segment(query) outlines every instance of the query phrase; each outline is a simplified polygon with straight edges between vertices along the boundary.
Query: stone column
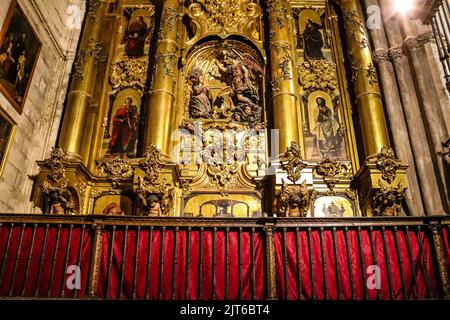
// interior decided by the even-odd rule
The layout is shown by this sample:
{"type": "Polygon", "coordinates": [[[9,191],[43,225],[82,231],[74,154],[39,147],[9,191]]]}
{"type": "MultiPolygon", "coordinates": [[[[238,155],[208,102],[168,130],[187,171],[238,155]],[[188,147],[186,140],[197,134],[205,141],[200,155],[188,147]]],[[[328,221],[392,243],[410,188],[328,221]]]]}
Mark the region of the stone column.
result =
{"type": "Polygon", "coordinates": [[[418,96],[415,89],[415,85],[414,81],[407,57],[403,53],[401,31],[397,21],[391,20],[388,8],[386,5],[390,4],[382,0],[380,2],[384,19],[384,27],[390,48],[388,53],[394,67],[401,98],[404,107],[403,110],[408,130],[415,163],[421,191],[423,203],[426,215],[439,215],[444,213],[444,211],[441,200],[438,196],[440,192],[440,189],[436,175],[433,158],[430,153],[427,135],[423,120],[418,96]]]}
{"type": "Polygon", "coordinates": [[[300,136],[299,133],[300,129],[297,110],[299,108],[297,98],[295,87],[295,78],[294,63],[293,59],[294,49],[291,44],[293,42],[291,36],[292,34],[288,17],[292,16],[289,4],[284,0],[281,1],[271,0],[267,3],[270,33],[270,47],[272,86],[272,103],[274,123],[274,128],[279,130],[279,152],[285,152],[292,142],[299,143],[300,136]]]}
{"type": "Polygon", "coordinates": [[[415,38],[407,36],[403,44],[403,49],[409,58],[411,66],[414,71],[416,84],[420,95],[420,99],[422,103],[422,111],[428,130],[432,147],[432,154],[435,158],[442,186],[441,195],[444,200],[448,205],[448,189],[450,186],[446,181],[446,177],[444,159],[440,156],[444,150],[442,145],[449,137],[446,127],[444,116],[440,107],[440,103],[434,82],[431,74],[432,70],[429,65],[426,52],[422,44],[415,38]]]}
{"type": "Polygon", "coordinates": [[[102,50],[100,43],[103,30],[102,26],[106,12],[107,4],[105,0],[91,0],[87,9],[87,16],[82,38],[79,52],[74,64],[74,70],[72,76],[72,82],[66,106],[61,134],[59,140],[59,146],[67,152],[69,158],[80,160],[87,165],[90,151],[90,137],[86,133],[87,130],[88,110],[93,100],[93,96],[98,67],[97,65],[101,56],[102,50]]]}
{"type": "MultiPolygon", "coordinates": [[[[409,183],[409,188],[407,191],[406,203],[411,215],[424,215],[424,210],[415,166],[414,157],[412,152],[406,123],[396,79],[395,72],[392,64],[389,60],[388,49],[389,48],[383,28],[379,29],[371,29],[370,32],[374,47],[373,57],[378,67],[379,73],[381,77],[381,81],[386,108],[392,134],[393,144],[399,158],[409,164],[409,169],[407,175],[409,183]]],[[[365,0],[366,7],[373,5],[378,6],[378,0],[365,0]]]]}
{"type": "Polygon", "coordinates": [[[153,83],[146,111],[146,119],[144,141],[144,149],[154,144],[166,155],[170,154],[172,146],[171,140],[172,138],[172,117],[176,94],[176,80],[178,77],[178,60],[180,27],[182,15],[182,5],[183,1],[177,0],[166,0],[163,2],[162,15],[159,36],[156,52],[156,64],[154,74],[153,83]]]}

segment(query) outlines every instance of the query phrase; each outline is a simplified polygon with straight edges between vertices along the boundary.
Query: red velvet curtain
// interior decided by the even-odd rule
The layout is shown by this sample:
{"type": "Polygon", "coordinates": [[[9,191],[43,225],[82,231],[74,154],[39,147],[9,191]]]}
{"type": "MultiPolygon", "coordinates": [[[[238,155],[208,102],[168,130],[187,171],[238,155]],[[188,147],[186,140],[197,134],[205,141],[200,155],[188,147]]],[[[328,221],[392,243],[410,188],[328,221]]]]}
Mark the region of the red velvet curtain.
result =
{"type": "Polygon", "coordinates": [[[144,228],[139,231],[135,228],[130,228],[125,239],[125,231],[122,227],[114,232],[113,254],[111,257],[111,246],[113,231],[108,229],[104,235],[102,260],[100,272],[100,279],[99,296],[115,299],[121,298],[154,299],[188,299],[192,300],[213,298],[221,300],[226,299],[264,299],[264,262],[262,237],[259,233],[255,233],[252,241],[251,232],[241,231],[241,244],[239,246],[239,232],[234,230],[228,233],[228,247],[226,252],[226,232],[222,230],[215,233],[215,248],[213,238],[214,234],[212,230],[206,230],[202,232],[202,240],[200,244],[200,230],[196,229],[189,232],[185,229],[177,231],[173,228],[168,229],[156,228],[151,232],[149,228],[144,228]],[[253,240],[253,264],[252,264],[251,245],[253,240]],[[241,272],[239,272],[239,253],[241,260],[241,272]],[[200,273],[200,245],[201,247],[201,268],[200,273]],[[225,270],[228,258],[228,272],[225,270]],[[202,283],[199,289],[199,276],[202,283]],[[189,252],[187,238],[189,233],[189,252]],[[213,273],[213,263],[215,259],[214,275],[213,273]],[[186,294],[186,275],[188,289],[186,294]],[[151,250],[150,264],[148,259],[151,250]],[[124,269],[122,259],[125,258],[124,269]],[[253,274],[251,269],[253,265],[253,274]],[[189,258],[189,263],[186,267],[189,258]]]}
{"type": "MultiPolygon", "coordinates": [[[[232,228],[227,232],[220,227],[215,233],[211,228],[202,232],[197,227],[191,230],[159,227],[129,227],[125,238],[125,227],[119,225],[114,233],[109,225],[103,233],[102,254],[100,264],[98,295],[103,298],[172,299],[265,299],[265,251],[262,231],[251,232],[245,228],[240,232],[232,228]]],[[[301,299],[378,299],[414,299],[439,297],[429,233],[415,229],[395,231],[389,228],[383,232],[378,229],[358,231],[338,229],[334,234],[332,230],[325,228],[322,235],[320,230],[313,228],[308,236],[308,229],[296,230],[289,228],[285,232],[279,229],[274,233],[278,299],[299,299],[301,293],[301,299]],[[368,265],[377,265],[380,269],[381,290],[367,289],[366,282],[371,273],[365,273],[368,265]]],[[[3,224],[0,228],[0,296],[51,297],[75,297],[84,297],[87,292],[93,236],[91,225],[63,225],[59,230],[58,225],[17,225],[3,224]],[[66,266],[81,265],[81,290],[69,290],[65,284],[68,277],[66,266]]],[[[441,234],[447,266],[450,273],[450,247],[448,230],[443,228],[441,234]]]]}
{"type": "Polygon", "coordinates": [[[80,225],[74,226],[71,233],[68,225],[64,226],[58,231],[58,225],[51,225],[47,228],[43,225],[36,226],[17,224],[11,228],[9,224],[3,224],[0,230],[0,296],[19,296],[32,297],[36,296],[41,297],[61,297],[64,289],[64,297],[82,297],[86,295],[90,262],[92,235],[90,226],[86,227],[84,233],[80,225]],[[66,266],[79,265],[81,273],[81,287],[78,291],[67,288],[66,281],[72,273],[67,273],[66,266]],[[44,244],[46,229],[47,237],[44,244]],[[82,233],[84,239],[81,244],[82,233]],[[80,253],[80,244],[83,246],[80,253]],[[70,232],[72,237],[69,242],[70,232]]]}
{"type": "Polygon", "coordinates": [[[381,286],[379,291],[380,299],[414,299],[431,297],[438,298],[438,293],[430,246],[430,241],[424,232],[408,232],[411,251],[411,260],[409,256],[406,232],[397,231],[398,251],[394,231],[385,230],[385,245],[383,241],[382,232],[373,230],[373,246],[375,253],[375,259],[373,258],[372,243],[369,230],[361,230],[361,246],[359,246],[358,231],[347,231],[347,240],[344,230],[335,231],[335,247],[331,230],[323,231],[323,253],[320,232],[316,229],[310,232],[310,246],[308,242],[308,232],[303,229],[296,236],[296,231],[276,232],[275,243],[278,299],[298,299],[301,292],[301,299],[329,299],[336,300],[340,298],[344,300],[357,299],[377,299],[377,289],[367,289],[367,280],[374,272],[366,273],[368,265],[377,265],[380,269],[380,278],[381,286]],[[286,292],[284,271],[287,272],[288,287],[286,292]],[[287,248],[286,254],[283,249],[285,238],[287,248]],[[297,241],[298,236],[299,253],[296,249],[297,241]],[[311,286],[314,285],[314,294],[311,286]],[[338,298],[338,286],[340,296],[338,298]]]}

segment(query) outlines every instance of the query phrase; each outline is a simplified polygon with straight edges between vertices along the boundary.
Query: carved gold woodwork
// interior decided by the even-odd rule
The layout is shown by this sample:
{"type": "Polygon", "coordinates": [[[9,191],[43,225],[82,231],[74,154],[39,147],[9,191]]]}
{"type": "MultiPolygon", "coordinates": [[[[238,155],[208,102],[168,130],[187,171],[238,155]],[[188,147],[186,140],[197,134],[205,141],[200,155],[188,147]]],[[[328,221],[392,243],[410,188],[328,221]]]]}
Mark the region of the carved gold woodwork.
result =
{"type": "Polygon", "coordinates": [[[288,178],[291,182],[296,183],[300,178],[301,172],[307,165],[303,160],[301,153],[301,150],[299,146],[296,142],[292,142],[290,147],[286,151],[280,158],[281,168],[286,171],[288,178]]]}
{"type": "MultiPolygon", "coordinates": [[[[302,218],[315,211],[314,202],[321,198],[348,200],[347,211],[353,210],[353,215],[398,215],[406,186],[405,167],[389,148],[378,81],[361,10],[357,0],[334,1],[341,9],[341,21],[333,3],[324,1],[194,0],[165,0],[159,5],[152,1],[124,0],[106,14],[105,1],[95,1],[88,9],[86,25],[74,64],[74,71],[59,143],[67,152],[55,150],[50,160],[40,163],[42,171],[36,178],[35,202],[46,211],[50,207],[41,205],[51,194],[67,207],[63,200],[71,194],[74,208],[68,211],[84,214],[124,213],[148,216],[199,216],[201,206],[208,217],[217,215],[221,206],[240,206],[238,216],[263,216],[264,212],[302,218]],[[109,145],[122,121],[121,108],[126,97],[131,97],[138,111],[134,119],[124,117],[136,139],[133,152],[109,152],[109,145]],[[145,37],[145,55],[128,54],[129,24],[140,15],[144,15],[149,28],[145,37]],[[347,87],[354,89],[367,160],[359,171],[358,150],[352,122],[352,103],[347,87]],[[307,47],[308,32],[324,40],[320,48],[307,47]],[[347,83],[345,64],[349,67],[351,83],[347,83]],[[347,41],[348,55],[343,51],[343,40],[347,41]],[[340,34],[340,20],[344,25],[340,34]],[[276,135],[271,129],[279,129],[276,135]]],[[[56,204],[52,212],[64,212],[56,204]]]]}
{"type": "Polygon", "coordinates": [[[297,69],[299,77],[299,82],[302,88],[307,91],[310,90],[322,90],[328,92],[333,92],[338,87],[338,83],[336,66],[333,62],[326,60],[307,60],[305,61],[299,61],[297,64],[297,69]]]}
{"type": "Polygon", "coordinates": [[[365,163],[355,176],[353,183],[353,188],[359,190],[361,210],[367,214],[392,216],[400,214],[402,202],[405,198],[405,193],[408,183],[406,173],[408,166],[404,164],[399,160],[395,158],[394,153],[392,149],[384,148],[378,154],[368,157],[365,163]]]}
{"type": "Polygon", "coordinates": [[[349,165],[328,159],[325,159],[316,166],[315,172],[318,176],[322,176],[323,180],[327,185],[332,192],[341,179],[349,178],[351,174],[351,168],[349,165]]]}
{"type": "Polygon", "coordinates": [[[101,44],[102,28],[104,24],[107,4],[105,1],[91,1],[87,10],[91,15],[99,19],[98,23],[92,19],[87,20],[84,29],[79,52],[75,62],[75,70],[71,87],[68,95],[67,102],[59,144],[60,147],[64,148],[70,157],[80,160],[87,166],[89,159],[90,147],[92,143],[90,128],[85,124],[88,120],[89,108],[93,100],[95,85],[99,64],[99,60],[103,54],[103,49],[101,44]]]}
{"type": "Polygon", "coordinates": [[[317,193],[315,190],[308,190],[307,184],[305,183],[298,185],[287,185],[283,179],[282,183],[280,201],[280,207],[279,212],[283,214],[287,217],[306,217],[311,207],[311,199],[315,197],[317,193]]]}
{"type": "Polygon", "coordinates": [[[237,34],[242,35],[254,41],[261,42],[261,9],[257,0],[195,0],[187,7],[187,12],[194,26],[195,32],[190,42],[194,42],[208,35],[218,35],[223,38],[233,34],[237,34]]]}

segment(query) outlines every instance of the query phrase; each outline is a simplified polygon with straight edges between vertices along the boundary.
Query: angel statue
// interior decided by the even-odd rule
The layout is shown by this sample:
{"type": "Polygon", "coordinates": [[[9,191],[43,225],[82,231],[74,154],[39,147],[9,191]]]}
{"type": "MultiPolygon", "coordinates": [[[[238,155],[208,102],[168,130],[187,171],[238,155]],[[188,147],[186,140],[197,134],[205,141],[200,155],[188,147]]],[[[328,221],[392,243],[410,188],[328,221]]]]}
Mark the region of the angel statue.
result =
{"type": "Polygon", "coordinates": [[[238,121],[251,122],[260,122],[261,120],[262,109],[260,105],[260,95],[256,84],[259,78],[263,73],[261,66],[248,54],[243,54],[242,58],[230,50],[223,50],[220,55],[223,62],[223,64],[216,60],[215,62],[225,81],[232,91],[231,97],[235,107],[233,116],[233,120],[238,121]]]}

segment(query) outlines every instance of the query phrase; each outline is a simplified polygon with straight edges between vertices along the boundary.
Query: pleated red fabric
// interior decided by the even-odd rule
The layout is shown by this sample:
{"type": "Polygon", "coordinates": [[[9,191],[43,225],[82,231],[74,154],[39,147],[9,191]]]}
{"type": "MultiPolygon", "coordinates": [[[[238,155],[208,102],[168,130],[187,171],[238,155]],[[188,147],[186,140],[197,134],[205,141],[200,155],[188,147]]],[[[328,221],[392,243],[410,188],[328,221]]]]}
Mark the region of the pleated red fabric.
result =
{"type": "Polygon", "coordinates": [[[56,225],[45,226],[40,225],[35,228],[31,225],[16,224],[13,228],[4,224],[0,230],[0,296],[45,297],[84,297],[87,293],[88,281],[93,233],[90,226],[84,228],[80,225],[73,226],[72,232],[67,225],[60,228],[56,225]],[[66,284],[73,272],[67,272],[70,265],[80,266],[80,290],[70,289],[66,284]]]}

